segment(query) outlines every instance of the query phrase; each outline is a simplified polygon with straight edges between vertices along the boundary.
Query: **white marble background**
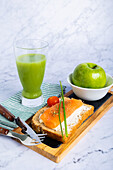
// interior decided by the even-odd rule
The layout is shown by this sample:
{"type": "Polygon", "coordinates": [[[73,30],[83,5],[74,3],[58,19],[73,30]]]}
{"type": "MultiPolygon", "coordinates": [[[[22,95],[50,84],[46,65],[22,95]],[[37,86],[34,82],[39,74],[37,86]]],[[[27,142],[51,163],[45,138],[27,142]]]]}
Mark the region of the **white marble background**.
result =
{"type": "MultiPolygon", "coordinates": [[[[0,0],[0,102],[6,99],[10,96],[14,94],[22,88],[18,77],[15,62],[15,57],[13,51],[13,42],[16,37],[42,38],[49,42],[48,58],[44,82],[59,83],[59,80],[62,80],[62,83],[68,86],[66,79],[68,74],[73,71],[74,67],[81,62],[94,62],[102,66],[108,74],[113,75],[113,4],[113,0],[31,0],[0,0]]],[[[19,169],[45,169],[54,170],[59,169],[86,170],[102,170],[100,169],[109,170],[113,169],[113,107],[107,113],[95,126],[71,151],[58,165],[40,155],[8,138],[0,136],[0,169],[12,170],[19,169]]]]}

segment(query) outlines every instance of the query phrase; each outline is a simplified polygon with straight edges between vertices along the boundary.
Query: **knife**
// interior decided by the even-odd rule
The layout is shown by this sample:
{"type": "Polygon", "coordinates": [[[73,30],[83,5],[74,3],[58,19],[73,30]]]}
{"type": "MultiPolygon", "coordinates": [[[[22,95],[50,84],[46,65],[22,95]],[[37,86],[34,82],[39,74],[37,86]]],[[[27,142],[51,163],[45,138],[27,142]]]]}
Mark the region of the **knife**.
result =
{"type": "Polygon", "coordinates": [[[23,121],[23,120],[18,117],[16,118],[13,114],[0,104],[0,114],[6,118],[8,120],[15,123],[22,129],[21,132],[25,134],[29,134],[27,135],[29,136],[33,139],[34,139],[40,143],[41,143],[40,139],[37,135],[28,124],[23,121]]]}

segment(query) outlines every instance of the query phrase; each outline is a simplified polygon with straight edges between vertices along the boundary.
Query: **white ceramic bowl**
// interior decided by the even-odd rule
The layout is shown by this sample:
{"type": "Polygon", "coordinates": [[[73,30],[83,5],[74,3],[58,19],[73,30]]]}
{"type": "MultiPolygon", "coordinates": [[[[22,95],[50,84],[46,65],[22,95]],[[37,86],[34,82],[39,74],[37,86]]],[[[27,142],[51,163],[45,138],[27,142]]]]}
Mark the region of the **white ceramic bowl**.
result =
{"type": "Polygon", "coordinates": [[[110,88],[113,84],[113,79],[110,75],[106,74],[106,78],[107,78],[106,84],[104,88],[97,89],[85,88],[80,87],[72,84],[71,77],[72,74],[70,74],[67,79],[68,83],[71,85],[72,89],[76,96],[77,96],[82,99],[90,101],[93,101],[98,100],[102,98],[106,95],[110,88]]]}

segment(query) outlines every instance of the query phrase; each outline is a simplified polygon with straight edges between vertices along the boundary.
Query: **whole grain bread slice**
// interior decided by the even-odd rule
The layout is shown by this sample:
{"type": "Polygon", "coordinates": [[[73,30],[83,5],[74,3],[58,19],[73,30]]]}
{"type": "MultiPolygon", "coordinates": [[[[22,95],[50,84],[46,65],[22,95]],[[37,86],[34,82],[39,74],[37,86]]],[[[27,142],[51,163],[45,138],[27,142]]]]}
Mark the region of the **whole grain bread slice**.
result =
{"type": "Polygon", "coordinates": [[[37,113],[33,116],[31,124],[33,129],[38,133],[46,133],[49,137],[62,142],[65,143],[69,140],[70,137],[76,133],[77,127],[78,129],[80,125],[93,113],[94,109],[95,108],[91,105],[83,104],[84,105],[87,107],[89,107],[89,110],[85,111],[86,112],[82,114],[81,112],[81,119],[79,119],[78,123],[73,127],[72,128],[69,134],[68,133],[68,137],[67,138],[64,134],[64,139],[63,141],[62,135],[60,131],[56,131],[55,129],[51,129],[45,126],[43,122],[40,122],[40,115],[43,114],[44,111],[50,107],[46,106],[37,111],[37,113]]]}

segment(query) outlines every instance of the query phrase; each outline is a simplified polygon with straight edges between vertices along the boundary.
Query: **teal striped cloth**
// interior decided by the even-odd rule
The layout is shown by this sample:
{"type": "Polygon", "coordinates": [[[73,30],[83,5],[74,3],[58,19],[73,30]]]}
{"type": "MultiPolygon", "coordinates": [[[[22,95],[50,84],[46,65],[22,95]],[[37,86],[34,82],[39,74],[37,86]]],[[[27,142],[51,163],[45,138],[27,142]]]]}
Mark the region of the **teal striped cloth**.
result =
{"type": "MultiPolygon", "coordinates": [[[[42,91],[44,100],[43,104],[37,107],[32,107],[34,108],[23,106],[21,103],[21,91],[20,91],[16,94],[3,102],[1,104],[6,108],[13,114],[14,114],[16,118],[17,117],[19,116],[21,119],[25,121],[33,115],[42,107],[47,103],[47,99],[51,96],[59,96],[61,94],[61,90],[60,85],[56,84],[44,83],[42,85],[42,91]]],[[[5,121],[5,124],[8,126],[16,127],[16,125],[14,123],[10,122],[4,118],[4,117],[0,115],[0,122],[5,121]]],[[[64,85],[63,87],[64,91],[66,87],[64,85]]]]}

